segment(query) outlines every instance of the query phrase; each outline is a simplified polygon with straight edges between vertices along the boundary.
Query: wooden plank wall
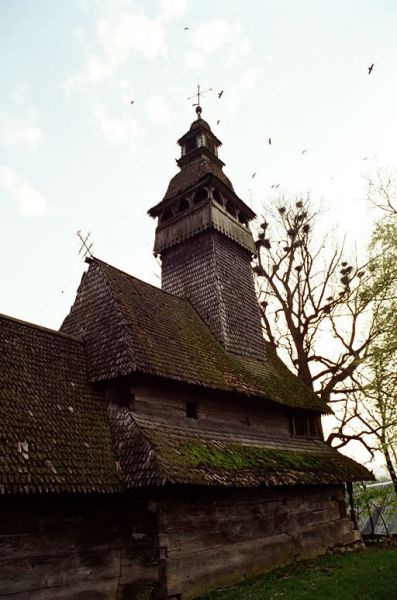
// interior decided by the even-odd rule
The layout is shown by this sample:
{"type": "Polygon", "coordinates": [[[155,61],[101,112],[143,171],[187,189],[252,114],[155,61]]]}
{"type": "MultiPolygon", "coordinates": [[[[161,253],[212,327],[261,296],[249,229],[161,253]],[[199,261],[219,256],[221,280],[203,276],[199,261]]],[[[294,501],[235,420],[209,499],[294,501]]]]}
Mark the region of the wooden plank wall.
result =
{"type": "Polygon", "coordinates": [[[283,407],[245,398],[238,398],[225,397],[222,393],[198,392],[186,387],[183,393],[178,389],[172,389],[172,386],[159,386],[137,383],[135,387],[135,396],[133,410],[142,415],[157,418],[162,418],[166,415],[167,420],[186,424],[186,400],[197,402],[200,426],[216,427],[219,431],[256,432],[265,435],[289,435],[287,410],[283,407]]]}
{"type": "Polygon", "coordinates": [[[319,554],[334,546],[353,543],[352,523],[343,515],[343,486],[319,486],[310,488],[293,488],[242,490],[186,488],[152,491],[150,501],[147,495],[112,498],[48,498],[2,499],[0,503],[0,599],[29,600],[135,600],[156,586],[158,599],[178,594],[185,600],[211,587],[217,587],[243,575],[262,571],[296,558],[319,554]]]}
{"type": "Polygon", "coordinates": [[[54,498],[0,500],[0,598],[10,598],[16,600],[124,600],[139,597],[139,592],[158,581],[158,549],[155,516],[136,505],[133,498],[117,499],[93,498],[77,500],[54,498]]]}
{"type": "Polygon", "coordinates": [[[163,566],[163,586],[167,588],[169,594],[181,593],[184,600],[193,597],[206,589],[223,585],[246,574],[260,572],[300,557],[306,557],[323,553],[331,547],[353,543],[352,522],[343,516],[343,486],[325,486],[315,488],[256,490],[192,492],[190,500],[170,496],[162,502],[159,509],[160,545],[165,558],[163,566]]]}

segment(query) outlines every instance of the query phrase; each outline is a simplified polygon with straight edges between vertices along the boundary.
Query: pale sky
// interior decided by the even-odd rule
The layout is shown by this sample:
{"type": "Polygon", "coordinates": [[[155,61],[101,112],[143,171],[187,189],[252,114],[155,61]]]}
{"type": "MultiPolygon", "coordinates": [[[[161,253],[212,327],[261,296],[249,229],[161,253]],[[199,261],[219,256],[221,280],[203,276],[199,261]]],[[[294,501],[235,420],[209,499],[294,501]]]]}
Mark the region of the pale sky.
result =
{"type": "Polygon", "coordinates": [[[57,329],[68,311],[85,266],[78,254],[77,230],[91,231],[96,256],[145,280],[159,285],[159,267],[151,254],[155,225],[145,212],[162,199],[169,180],[177,169],[175,160],[180,154],[175,142],[189,127],[196,114],[187,98],[194,92],[198,77],[203,87],[215,89],[203,98],[203,115],[223,143],[220,155],[238,194],[259,213],[278,200],[270,185],[280,182],[279,194],[311,194],[312,199],[326,209],[326,217],[341,237],[346,234],[350,244],[362,244],[368,237],[373,216],[365,201],[366,185],[363,176],[377,166],[396,167],[397,118],[397,2],[392,0],[216,0],[66,0],[0,0],[0,312],[57,329]],[[368,76],[368,66],[374,62],[373,72],[368,76]]]}

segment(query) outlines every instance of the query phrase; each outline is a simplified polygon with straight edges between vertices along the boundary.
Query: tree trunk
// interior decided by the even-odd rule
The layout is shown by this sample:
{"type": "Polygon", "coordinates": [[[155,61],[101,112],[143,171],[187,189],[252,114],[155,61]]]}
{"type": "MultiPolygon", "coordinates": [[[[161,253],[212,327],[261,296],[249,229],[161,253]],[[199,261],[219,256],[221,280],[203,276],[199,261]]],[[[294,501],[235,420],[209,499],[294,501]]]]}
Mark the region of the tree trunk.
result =
{"type": "Polygon", "coordinates": [[[389,472],[393,485],[396,494],[397,496],[397,474],[390,454],[389,449],[386,443],[382,441],[381,443],[382,451],[385,457],[387,468],[389,472]]]}
{"type": "Polygon", "coordinates": [[[353,521],[354,529],[358,530],[358,525],[357,518],[354,501],[353,491],[353,487],[352,482],[347,482],[346,486],[349,500],[350,509],[350,513],[352,521],[353,521]]]}

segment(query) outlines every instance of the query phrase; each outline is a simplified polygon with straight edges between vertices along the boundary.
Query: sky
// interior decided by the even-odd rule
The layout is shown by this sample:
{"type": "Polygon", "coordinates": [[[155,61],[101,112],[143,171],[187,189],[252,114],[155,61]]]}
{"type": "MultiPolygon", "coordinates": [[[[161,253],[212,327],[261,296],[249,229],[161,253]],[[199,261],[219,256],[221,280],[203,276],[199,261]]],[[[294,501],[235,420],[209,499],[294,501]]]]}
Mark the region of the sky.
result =
{"type": "Polygon", "coordinates": [[[202,100],[203,115],[223,143],[220,155],[237,192],[256,212],[263,214],[283,196],[308,195],[323,209],[327,225],[352,245],[366,245],[374,218],[366,200],[366,176],[378,167],[396,168],[397,108],[397,2],[390,0],[263,0],[199,0],[67,0],[0,0],[0,312],[57,329],[69,310],[85,266],[76,232],[91,233],[94,255],[132,274],[159,286],[160,267],[152,253],[155,224],[146,211],[161,200],[171,177],[176,173],[179,150],[175,141],[188,129],[195,116],[191,97],[199,80],[203,89],[212,88],[202,100]],[[374,63],[370,76],[367,68],[374,63]]]}

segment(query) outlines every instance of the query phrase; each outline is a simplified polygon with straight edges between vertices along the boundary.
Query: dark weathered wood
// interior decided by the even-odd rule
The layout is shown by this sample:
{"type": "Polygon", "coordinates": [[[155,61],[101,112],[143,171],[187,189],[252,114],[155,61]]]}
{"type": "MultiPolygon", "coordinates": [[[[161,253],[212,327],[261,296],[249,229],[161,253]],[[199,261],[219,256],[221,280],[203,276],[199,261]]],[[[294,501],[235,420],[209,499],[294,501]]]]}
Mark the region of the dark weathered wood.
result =
{"type": "Polygon", "coordinates": [[[244,574],[260,572],[296,558],[302,558],[319,554],[335,546],[352,543],[354,539],[350,520],[341,517],[339,503],[343,489],[339,486],[319,486],[308,488],[291,488],[244,490],[210,490],[207,496],[203,491],[196,502],[180,498],[178,502],[175,494],[161,499],[158,504],[159,526],[159,541],[165,556],[163,568],[166,572],[168,593],[182,593],[184,598],[190,598],[206,589],[227,583],[244,574]]]}
{"type": "Polygon", "coordinates": [[[183,600],[207,588],[225,584],[243,574],[260,572],[295,558],[317,555],[336,545],[350,544],[354,541],[351,522],[341,513],[340,504],[343,499],[343,486],[314,486],[254,489],[170,488],[127,497],[73,499],[69,498],[44,498],[2,501],[0,529],[0,597],[37,600],[74,599],[84,592],[84,598],[122,600],[134,598],[140,590],[155,588],[163,599],[172,593],[182,593],[183,600]]]}
{"type": "Polygon", "coordinates": [[[146,501],[136,497],[92,498],[75,499],[49,498],[23,499],[11,501],[1,500],[0,507],[2,518],[0,524],[0,597],[42,600],[64,599],[87,598],[109,600],[134,597],[133,592],[148,584],[155,585],[158,580],[158,547],[152,513],[146,510],[146,501]]]}
{"type": "Polygon", "coordinates": [[[272,405],[250,399],[232,398],[220,393],[198,392],[187,386],[182,394],[180,389],[152,384],[148,382],[139,382],[135,384],[134,412],[148,417],[163,418],[166,414],[167,420],[186,424],[186,401],[191,400],[197,403],[198,409],[198,416],[201,427],[215,428],[220,431],[256,432],[266,435],[289,435],[288,429],[289,425],[287,409],[280,406],[272,405]]]}
{"type": "Polygon", "coordinates": [[[118,582],[116,578],[112,580],[102,580],[49,588],[33,590],[9,595],[0,593],[0,598],[10,598],[17,600],[108,600],[115,600],[118,596],[118,582]]]}
{"type": "Polygon", "coordinates": [[[70,552],[66,554],[38,555],[34,548],[35,556],[1,561],[0,566],[2,594],[19,592],[45,588],[50,588],[82,582],[87,582],[111,579],[118,579],[120,568],[120,551],[109,548],[100,552],[70,552]]]}

